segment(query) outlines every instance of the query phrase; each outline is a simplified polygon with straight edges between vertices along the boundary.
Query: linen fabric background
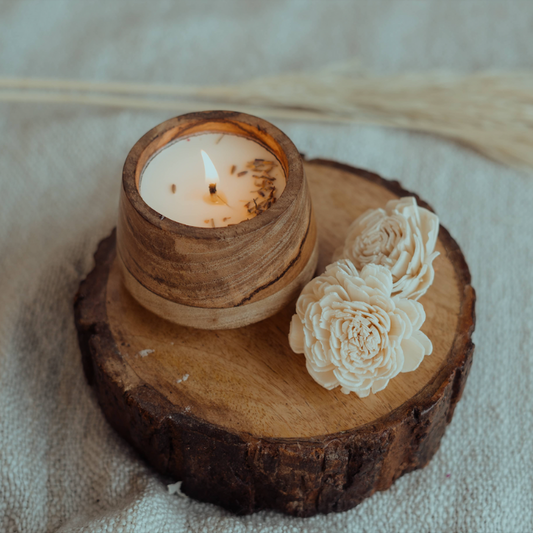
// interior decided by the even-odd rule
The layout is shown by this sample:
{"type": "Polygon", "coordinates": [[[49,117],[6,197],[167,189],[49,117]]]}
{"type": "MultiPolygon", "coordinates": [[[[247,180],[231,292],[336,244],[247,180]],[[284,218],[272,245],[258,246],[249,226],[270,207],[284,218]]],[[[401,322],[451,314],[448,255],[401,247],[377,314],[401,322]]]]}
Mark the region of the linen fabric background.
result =
{"type": "MultiPolygon", "coordinates": [[[[307,156],[335,159],[394,178],[432,204],[465,253],[478,295],[475,361],[464,394],[439,451],[426,469],[401,477],[388,492],[378,493],[350,512],[299,519],[268,511],[240,518],[214,506],[168,494],[170,480],[157,475],[107,424],[83,375],[71,304],[79,283],[92,268],[95,248],[115,225],[122,164],[128,151],[143,133],[173,113],[50,104],[0,103],[0,532],[324,532],[529,532],[533,530],[532,350],[533,176],[500,166],[457,144],[427,135],[355,125],[331,125],[274,120],[307,156]]],[[[261,75],[316,68],[357,57],[370,71],[385,73],[441,68],[467,72],[488,69],[532,68],[533,60],[533,2],[456,1],[188,1],[28,0],[0,2],[0,77],[40,77],[156,83],[216,84],[237,82],[261,75]]]]}

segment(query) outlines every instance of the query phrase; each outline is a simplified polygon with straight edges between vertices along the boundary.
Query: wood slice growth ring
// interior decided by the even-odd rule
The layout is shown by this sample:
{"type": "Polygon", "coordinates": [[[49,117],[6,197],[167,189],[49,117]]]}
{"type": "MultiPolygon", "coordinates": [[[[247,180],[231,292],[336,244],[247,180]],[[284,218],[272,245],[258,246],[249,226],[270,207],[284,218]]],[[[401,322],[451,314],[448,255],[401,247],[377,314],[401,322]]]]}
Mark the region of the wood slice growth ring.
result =
{"type": "MultiPolygon", "coordinates": [[[[220,505],[236,513],[250,513],[265,509],[275,509],[298,517],[350,509],[378,490],[386,490],[401,475],[426,465],[438,448],[461,394],[472,363],[475,295],[463,254],[447,230],[441,226],[436,250],[442,254],[435,260],[435,282],[421,301],[428,315],[422,329],[433,342],[434,350],[415,372],[397,375],[384,391],[364,399],[321,388],[306,372],[304,356],[292,353],[287,338],[294,305],[261,322],[236,330],[210,331],[182,327],[158,318],[139,306],[123,287],[115,259],[115,233],[101,243],[95,256],[96,266],[81,285],[75,303],[75,316],[86,376],[95,389],[103,412],[113,427],[159,471],[183,482],[182,491],[191,497],[220,505]]],[[[351,222],[368,208],[383,207],[388,200],[409,195],[397,182],[384,180],[375,174],[330,161],[315,160],[305,163],[319,234],[319,272],[328,264],[335,248],[342,244],[351,222]]]]}

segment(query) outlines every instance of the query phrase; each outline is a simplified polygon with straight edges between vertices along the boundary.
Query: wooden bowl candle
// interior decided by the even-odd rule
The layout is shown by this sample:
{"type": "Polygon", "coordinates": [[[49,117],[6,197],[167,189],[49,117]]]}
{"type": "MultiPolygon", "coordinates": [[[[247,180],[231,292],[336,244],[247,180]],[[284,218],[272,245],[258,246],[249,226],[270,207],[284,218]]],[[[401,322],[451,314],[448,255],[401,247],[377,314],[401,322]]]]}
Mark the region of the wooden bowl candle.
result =
{"type": "Polygon", "coordinates": [[[296,297],[315,272],[318,256],[316,228],[302,160],[295,146],[283,132],[260,118],[230,111],[210,111],[188,114],[165,121],[148,132],[132,148],[124,165],[117,234],[117,258],[126,288],[143,307],[168,320],[181,325],[205,329],[229,329],[248,325],[274,315],[296,297]],[[183,176],[183,168],[176,169],[176,184],[169,178],[172,166],[172,150],[180,157],[190,149],[199,165],[205,163],[205,177],[183,176]],[[153,190],[143,191],[143,180],[156,162],[165,174],[160,180],[166,196],[158,199],[153,190]],[[244,140],[271,157],[246,160],[246,154],[232,164],[227,161],[228,153],[236,153],[244,140]],[[199,149],[204,142],[227,157],[222,169],[199,149]],[[235,187],[251,195],[246,198],[230,197],[224,191],[235,187]],[[175,201],[180,206],[175,215],[167,213],[175,201]],[[162,206],[160,213],[148,204],[147,198],[152,205],[162,206]],[[273,186],[275,179],[279,182],[277,196],[273,186]],[[277,167],[277,178],[273,177],[272,167],[277,167]],[[228,216],[216,217],[211,213],[223,213],[228,216]]]}

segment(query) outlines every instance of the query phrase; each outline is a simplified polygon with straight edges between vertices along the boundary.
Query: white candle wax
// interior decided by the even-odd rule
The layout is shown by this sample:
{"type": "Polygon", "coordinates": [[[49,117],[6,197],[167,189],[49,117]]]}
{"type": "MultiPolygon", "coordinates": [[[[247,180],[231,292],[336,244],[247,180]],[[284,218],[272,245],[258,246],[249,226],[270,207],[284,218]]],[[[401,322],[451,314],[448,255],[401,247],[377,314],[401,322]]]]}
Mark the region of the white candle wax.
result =
{"type": "Polygon", "coordinates": [[[162,216],[187,225],[201,227],[221,227],[236,223],[255,217],[255,205],[259,205],[259,212],[267,205],[266,201],[271,194],[277,199],[284,190],[286,182],[282,167],[273,154],[260,144],[250,139],[230,134],[204,133],[181,139],[165,147],[152,158],[142,172],[140,184],[140,194],[144,201],[162,216]],[[208,159],[204,164],[203,150],[215,167],[218,178],[215,195],[209,194],[209,185],[214,181],[208,159]],[[255,170],[249,168],[249,163],[255,162],[255,170]],[[276,187],[272,193],[271,186],[276,187]]]}

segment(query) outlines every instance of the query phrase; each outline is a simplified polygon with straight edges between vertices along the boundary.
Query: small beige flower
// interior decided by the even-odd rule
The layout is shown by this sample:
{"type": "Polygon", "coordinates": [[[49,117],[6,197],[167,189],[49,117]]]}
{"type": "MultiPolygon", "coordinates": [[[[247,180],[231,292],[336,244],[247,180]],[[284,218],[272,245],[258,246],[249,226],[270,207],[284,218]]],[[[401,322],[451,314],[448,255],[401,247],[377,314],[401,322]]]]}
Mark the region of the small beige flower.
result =
{"type": "Polygon", "coordinates": [[[432,353],[432,343],[420,329],[425,319],[424,307],[419,303],[399,296],[392,297],[393,282],[391,273],[387,268],[377,265],[366,265],[360,275],[351,261],[342,259],[326,268],[325,273],[309,282],[300,295],[289,333],[290,346],[295,353],[305,353],[307,370],[315,381],[329,390],[341,385],[342,393],[354,392],[361,398],[383,390],[391,379],[400,373],[413,371],[419,366],[424,357],[432,353]]]}
{"type": "Polygon", "coordinates": [[[336,252],[334,259],[346,258],[351,260],[358,270],[371,263],[382,265],[391,271],[393,279],[393,293],[403,297],[418,300],[427,290],[434,280],[434,271],[432,263],[438,253],[434,251],[439,229],[439,219],[434,213],[418,206],[414,197],[407,197],[389,201],[384,209],[370,209],[352,223],[343,248],[336,252]]]}

